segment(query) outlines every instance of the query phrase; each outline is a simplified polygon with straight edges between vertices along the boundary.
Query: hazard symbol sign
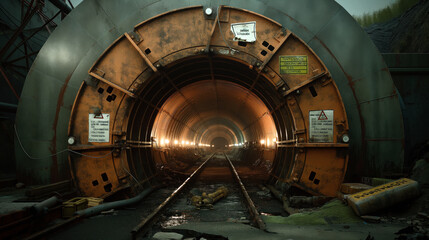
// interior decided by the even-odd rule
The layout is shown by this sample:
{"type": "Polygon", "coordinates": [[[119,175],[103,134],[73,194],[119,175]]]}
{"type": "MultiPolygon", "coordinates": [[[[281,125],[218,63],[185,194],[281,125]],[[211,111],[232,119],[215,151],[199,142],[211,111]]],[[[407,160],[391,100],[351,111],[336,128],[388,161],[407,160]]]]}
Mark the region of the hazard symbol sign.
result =
{"type": "Polygon", "coordinates": [[[310,124],[309,132],[310,142],[333,142],[333,134],[334,110],[318,110],[314,111],[310,111],[309,114],[309,126],[310,124]]]}

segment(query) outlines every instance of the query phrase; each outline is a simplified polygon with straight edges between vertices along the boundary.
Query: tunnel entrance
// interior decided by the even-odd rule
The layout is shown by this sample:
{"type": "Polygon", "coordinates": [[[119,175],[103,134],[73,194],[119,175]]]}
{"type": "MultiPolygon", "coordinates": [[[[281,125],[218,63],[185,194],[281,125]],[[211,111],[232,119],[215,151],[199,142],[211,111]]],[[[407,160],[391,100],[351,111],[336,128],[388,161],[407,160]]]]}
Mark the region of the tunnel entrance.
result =
{"type": "Polygon", "coordinates": [[[69,147],[75,151],[80,151],[82,155],[71,156],[70,166],[77,185],[85,195],[102,196],[118,190],[127,185],[140,185],[148,183],[158,174],[160,167],[176,165],[176,170],[186,161],[192,163],[211,149],[215,139],[222,138],[226,140],[228,150],[238,153],[247,162],[247,166],[267,162],[265,174],[269,181],[288,183],[313,194],[334,196],[344,177],[348,158],[348,124],[343,104],[334,80],[326,67],[305,43],[286,28],[266,17],[244,10],[224,6],[220,8],[214,19],[207,17],[200,6],[168,12],[137,25],[133,31],[123,35],[112,44],[94,64],[89,71],[91,79],[83,83],[74,104],[70,123],[69,134],[78,140],[69,147]],[[230,27],[238,23],[255,25],[256,40],[239,41],[230,27]],[[190,30],[183,27],[196,25],[190,30]],[[100,154],[105,157],[91,159],[100,154]],[[173,163],[172,159],[184,159],[173,163]],[[247,160],[255,155],[257,159],[247,160]]]}
{"type": "MultiPolygon", "coordinates": [[[[143,98],[154,89],[159,89],[158,95],[170,95],[165,100],[152,95],[152,99],[161,99],[162,103],[151,128],[150,136],[158,141],[152,152],[156,168],[178,172],[190,171],[200,160],[195,154],[199,156],[215,152],[222,151],[233,154],[235,163],[241,166],[242,174],[258,176],[261,181],[267,180],[271,169],[267,166],[273,166],[275,147],[271,139],[277,139],[278,133],[273,117],[270,113],[273,106],[280,104],[283,100],[274,87],[269,85],[264,77],[260,77],[260,81],[252,86],[258,74],[241,61],[214,55],[200,55],[179,60],[163,67],[163,73],[159,75],[139,92],[143,98]],[[243,148],[250,142],[266,141],[270,144],[258,145],[258,150],[254,151],[249,148],[243,148]],[[166,79],[168,84],[163,84],[166,79]]],[[[221,179],[230,174],[227,161],[215,158],[206,168],[206,178],[221,179]]],[[[139,105],[137,109],[130,111],[136,113],[147,112],[147,105],[139,105]]],[[[139,122],[131,125],[140,127],[147,124],[139,122]]]]}
{"type": "Polygon", "coordinates": [[[214,147],[215,150],[219,150],[222,151],[227,149],[228,145],[229,145],[227,140],[225,138],[221,137],[217,137],[213,139],[211,143],[211,146],[214,147]]]}

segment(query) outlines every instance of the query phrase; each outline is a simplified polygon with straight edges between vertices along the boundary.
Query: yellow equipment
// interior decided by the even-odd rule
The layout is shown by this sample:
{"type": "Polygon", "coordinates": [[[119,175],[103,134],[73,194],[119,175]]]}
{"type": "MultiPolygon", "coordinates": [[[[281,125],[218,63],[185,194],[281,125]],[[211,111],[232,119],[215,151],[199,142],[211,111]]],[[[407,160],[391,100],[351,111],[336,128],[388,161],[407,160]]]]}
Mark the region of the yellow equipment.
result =
{"type": "Polygon", "coordinates": [[[227,196],[228,192],[227,188],[223,186],[220,186],[215,192],[208,194],[204,191],[201,196],[196,195],[192,196],[191,200],[192,204],[193,205],[197,207],[198,210],[202,207],[213,209],[213,204],[216,202],[220,199],[227,196]]]}

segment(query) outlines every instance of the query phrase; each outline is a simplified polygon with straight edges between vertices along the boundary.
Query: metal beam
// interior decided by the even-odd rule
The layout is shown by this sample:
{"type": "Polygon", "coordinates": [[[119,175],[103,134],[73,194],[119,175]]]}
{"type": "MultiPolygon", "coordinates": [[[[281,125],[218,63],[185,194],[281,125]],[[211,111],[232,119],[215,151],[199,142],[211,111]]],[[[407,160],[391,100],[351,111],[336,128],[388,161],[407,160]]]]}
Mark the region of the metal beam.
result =
{"type": "Polygon", "coordinates": [[[69,14],[70,13],[72,9],[65,3],[59,0],[49,0],[49,2],[50,2],[59,9],[65,14],[69,14]]]}
{"type": "Polygon", "coordinates": [[[0,71],[3,77],[8,84],[11,90],[14,94],[19,101],[20,99],[20,98],[18,94],[11,83],[4,71],[3,67],[0,66],[0,71]]]}
{"type": "Polygon", "coordinates": [[[22,40],[9,54],[5,59],[7,59],[21,46],[30,39],[36,34],[39,32],[46,26],[56,18],[61,12],[62,11],[59,11],[51,18],[47,21],[40,27],[34,31],[31,35],[22,40]]]}
{"type": "Polygon", "coordinates": [[[6,52],[12,45],[15,41],[20,35],[31,19],[31,17],[35,14],[38,9],[39,5],[38,6],[38,1],[36,1],[36,5],[35,7],[31,9],[32,4],[31,3],[30,7],[25,15],[24,19],[21,23],[21,24],[10,39],[9,40],[0,51],[0,59],[2,59],[6,52]]]}

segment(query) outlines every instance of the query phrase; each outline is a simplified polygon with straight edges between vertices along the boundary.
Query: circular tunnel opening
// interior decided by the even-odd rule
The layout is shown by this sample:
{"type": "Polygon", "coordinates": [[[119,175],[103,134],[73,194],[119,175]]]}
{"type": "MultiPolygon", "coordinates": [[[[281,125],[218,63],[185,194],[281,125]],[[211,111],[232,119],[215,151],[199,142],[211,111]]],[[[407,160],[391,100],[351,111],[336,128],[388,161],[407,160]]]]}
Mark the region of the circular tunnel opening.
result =
{"type": "Polygon", "coordinates": [[[236,164],[247,168],[246,173],[250,174],[258,174],[267,177],[275,157],[277,139],[286,138],[291,129],[286,108],[279,109],[283,99],[273,86],[260,74],[239,60],[218,56],[206,55],[179,60],[165,67],[139,90],[139,95],[141,99],[131,112],[129,127],[130,139],[140,138],[144,135],[146,140],[152,140],[154,147],[150,153],[129,154],[129,161],[135,166],[141,164],[136,168],[146,172],[148,163],[142,163],[141,157],[151,155],[153,171],[157,168],[169,168],[175,171],[183,171],[196,164],[202,155],[216,151],[224,151],[235,156],[236,164]]]}
{"type": "Polygon", "coordinates": [[[216,138],[224,138],[228,141],[227,153],[236,155],[236,166],[246,169],[245,174],[264,176],[271,183],[289,183],[315,195],[320,194],[334,196],[344,178],[348,159],[348,141],[343,140],[349,131],[347,118],[342,100],[335,82],[327,68],[304,41],[276,22],[248,11],[225,7],[217,25],[202,16],[199,6],[167,13],[137,25],[134,30],[121,36],[106,50],[89,71],[92,78],[83,83],[75,102],[70,120],[69,136],[77,137],[77,144],[69,148],[88,154],[95,152],[106,154],[108,160],[99,159],[90,161],[87,155],[72,156],[71,167],[77,183],[88,195],[99,196],[123,187],[129,183],[151,183],[152,179],[162,173],[161,169],[168,169],[188,175],[204,156],[216,151],[212,142],[216,138]],[[256,30],[257,40],[251,43],[243,44],[236,41],[229,27],[234,22],[246,22],[251,19],[257,20],[256,30]],[[183,34],[182,25],[164,25],[165,22],[193,22],[197,20],[204,24],[187,30],[190,34],[183,34]],[[106,183],[101,186],[95,184],[103,173],[118,176],[110,183],[106,183]],[[89,122],[105,121],[106,128],[99,137],[89,122]],[[103,116],[110,120],[98,120],[103,116]]]}

